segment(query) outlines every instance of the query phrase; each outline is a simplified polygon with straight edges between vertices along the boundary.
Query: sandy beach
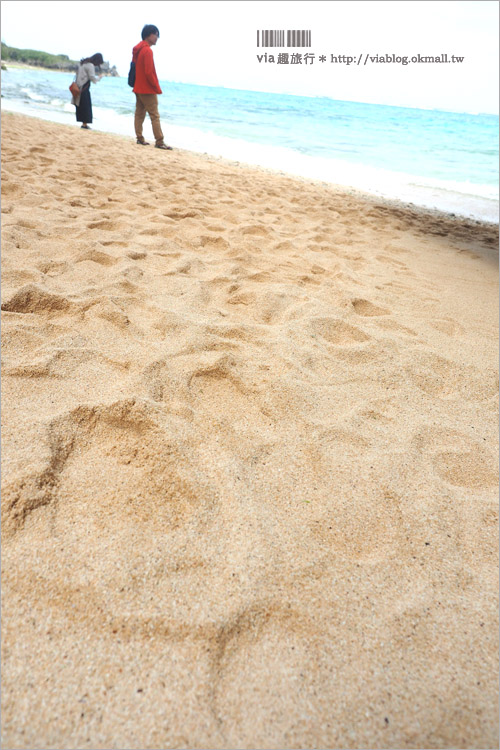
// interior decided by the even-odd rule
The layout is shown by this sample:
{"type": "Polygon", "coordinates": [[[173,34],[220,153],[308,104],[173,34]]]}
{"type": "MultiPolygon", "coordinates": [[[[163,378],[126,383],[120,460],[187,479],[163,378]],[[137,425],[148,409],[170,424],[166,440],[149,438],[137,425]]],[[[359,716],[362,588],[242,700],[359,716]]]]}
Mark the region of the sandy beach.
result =
{"type": "Polygon", "coordinates": [[[6,113],[2,114],[2,684],[2,743],[4,748],[498,748],[498,228],[184,151],[138,147],[134,140],[6,113]]]}

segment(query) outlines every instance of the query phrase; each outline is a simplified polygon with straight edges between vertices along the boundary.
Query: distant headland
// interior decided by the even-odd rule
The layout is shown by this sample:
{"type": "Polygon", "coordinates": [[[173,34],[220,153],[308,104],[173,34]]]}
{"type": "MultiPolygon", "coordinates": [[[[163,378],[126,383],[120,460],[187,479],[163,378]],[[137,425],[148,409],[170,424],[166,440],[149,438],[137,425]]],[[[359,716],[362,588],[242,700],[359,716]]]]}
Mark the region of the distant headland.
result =
{"type": "MultiPolygon", "coordinates": [[[[67,55],[56,55],[41,51],[26,49],[20,49],[9,46],[2,42],[1,49],[2,69],[6,69],[5,63],[11,63],[67,72],[76,72],[80,61],[71,60],[67,55]]],[[[101,74],[111,76],[119,76],[116,66],[111,66],[106,60],[100,67],[101,74]]]]}

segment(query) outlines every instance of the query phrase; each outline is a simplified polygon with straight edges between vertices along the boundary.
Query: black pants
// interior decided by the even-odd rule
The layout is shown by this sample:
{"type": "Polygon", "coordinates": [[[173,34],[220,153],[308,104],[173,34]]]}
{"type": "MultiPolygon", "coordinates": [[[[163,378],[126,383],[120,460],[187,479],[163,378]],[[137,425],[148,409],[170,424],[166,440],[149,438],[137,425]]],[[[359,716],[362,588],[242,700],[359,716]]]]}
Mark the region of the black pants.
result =
{"type": "Polygon", "coordinates": [[[81,91],[80,98],[80,104],[76,108],[76,121],[84,123],[91,124],[93,120],[92,113],[92,105],[90,93],[90,83],[81,91]]]}

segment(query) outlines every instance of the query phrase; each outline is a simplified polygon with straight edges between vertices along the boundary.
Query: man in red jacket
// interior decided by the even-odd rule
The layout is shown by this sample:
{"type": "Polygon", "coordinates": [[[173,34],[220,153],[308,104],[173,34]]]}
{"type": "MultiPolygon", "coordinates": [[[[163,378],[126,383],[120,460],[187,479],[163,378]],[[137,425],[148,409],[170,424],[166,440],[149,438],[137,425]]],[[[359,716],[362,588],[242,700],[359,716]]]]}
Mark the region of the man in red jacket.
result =
{"type": "Polygon", "coordinates": [[[173,149],[164,143],[164,137],[161,128],[157,95],[162,93],[158,80],[155,68],[152,49],[159,37],[159,29],[153,25],[145,25],[141,33],[142,41],[133,48],[133,60],[135,64],[136,74],[135,84],[132,91],[136,94],[135,129],[138,145],[148,145],[143,136],[143,124],[147,112],[150,117],[157,148],[169,150],[173,149]]]}

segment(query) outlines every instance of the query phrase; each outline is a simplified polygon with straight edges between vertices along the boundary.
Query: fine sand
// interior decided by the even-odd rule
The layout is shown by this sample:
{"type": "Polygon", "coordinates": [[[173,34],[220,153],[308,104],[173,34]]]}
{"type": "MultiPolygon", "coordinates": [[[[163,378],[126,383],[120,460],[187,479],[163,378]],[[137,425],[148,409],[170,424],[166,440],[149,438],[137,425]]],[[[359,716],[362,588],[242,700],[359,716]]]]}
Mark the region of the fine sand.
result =
{"type": "Polygon", "coordinates": [[[187,152],[139,147],[130,139],[4,113],[2,117],[3,341],[3,547],[3,748],[498,748],[497,655],[497,232],[494,226],[453,218],[187,152]]]}

